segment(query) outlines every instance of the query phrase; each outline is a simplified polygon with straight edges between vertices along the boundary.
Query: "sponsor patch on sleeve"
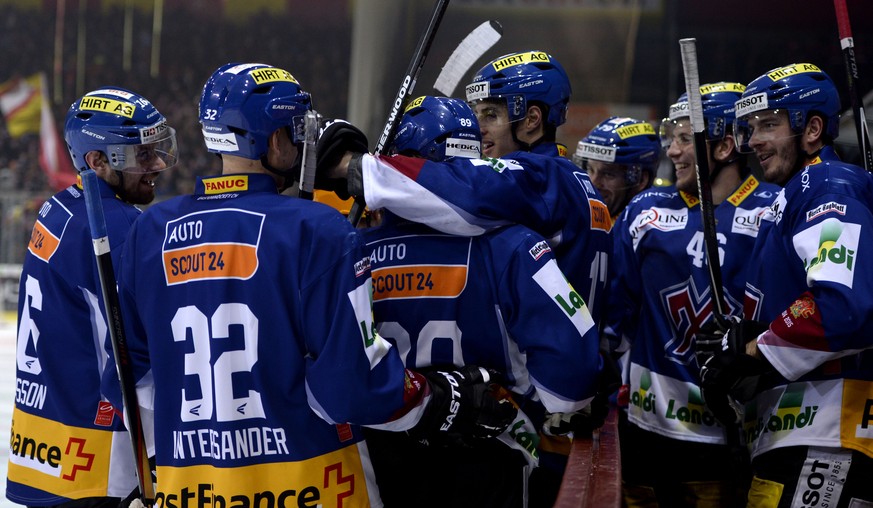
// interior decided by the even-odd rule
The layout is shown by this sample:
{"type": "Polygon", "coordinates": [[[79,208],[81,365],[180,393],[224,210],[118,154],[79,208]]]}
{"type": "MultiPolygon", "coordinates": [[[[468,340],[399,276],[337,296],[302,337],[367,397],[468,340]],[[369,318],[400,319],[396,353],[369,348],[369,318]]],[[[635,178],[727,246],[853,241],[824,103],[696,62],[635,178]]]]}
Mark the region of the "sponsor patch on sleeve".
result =
{"type": "Polygon", "coordinates": [[[832,201],[820,205],[806,212],[806,221],[808,222],[829,213],[834,213],[845,216],[847,205],[832,201]]]}
{"type": "Polygon", "coordinates": [[[534,260],[538,260],[545,254],[551,250],[547,242],[543,240],[539,242],[530,249],[529,252],[534,260]]]}
{"type": "Polygon", "coordinates": [[[859,244],[862,226],[858,224],[842,222],[835,218],[831,217],[804,230],[794,236],[793,241],[796,252],[803,259],[808,281],[828,281],[838,283],[852,288],[854,276],[854,263],[859,244]]]}

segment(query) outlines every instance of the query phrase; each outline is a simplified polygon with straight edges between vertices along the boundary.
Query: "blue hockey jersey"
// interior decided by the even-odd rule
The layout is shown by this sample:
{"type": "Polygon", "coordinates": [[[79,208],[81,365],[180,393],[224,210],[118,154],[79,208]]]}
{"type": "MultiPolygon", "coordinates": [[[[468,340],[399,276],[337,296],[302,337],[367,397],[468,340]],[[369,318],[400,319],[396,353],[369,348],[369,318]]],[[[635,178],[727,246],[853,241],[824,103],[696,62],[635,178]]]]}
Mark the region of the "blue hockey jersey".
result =
{"type": "MultiPolygon", "coordinates": [[[[678,440],[725,444],[725,432],[709,411],[705,410],[699,387],[699,369],[695,356],[695,335],[705,323],[711,321],[714,309],[703,236],[699,199],[673,187],[649,189],[634,197],[615,225],[615,277],[611,285],[608,322],[612,328],[630,341],[629,372],[629,420],[641,428],[678,440]]],[[[714,209],[726,311],[735,315],[740,314],[748,257],[758,233],[760,218],[778,192],[778,186],[759,182],[750,175],[728,198],[714,209]]]]}
{"type": "MultiPolygon", "coordinates": [[[[42,205],[33,229],[24,262],[19,291],[15,405],[13,414],[6,495],[12,502],[33,506],[48,506],[88,497],[125,497],[136,487],[136,476],[130,440],[121,419],[101,394],[101,376],[109,358],[103,344],[108,338],[108,328],[82,188],[74,184],[55,195],[42,205]]],[[[121,201],[103,180],[97,179],[105,215],[109,241],[117,267],[117,254],[131,225],[140,212],[137,208],[121,201]]]]}
{"type": "Polygon", "coordinates": [[[135,224],[123,253],[119,287],[138,390],[152,390],[153,398],[141,397],[141,405],[154,407],[158,502],[168,506],[200,505],[260,505],[264,499],[275,499],[278,506],[381,506],[360,427],[346,423],[383,425],[386,430],[406,430],[420,418],[423,388],[408,377],[396,351],[376,334],[372,319],[370,268],[360,235],[339,213],[325,205],[278,195],[273,177],[261,174],[242,174],[198,179],[194,195],[178,197],[150,207],[135,224]]]}
{"type": "MultiPolygon", "coordinates": [[[[558,268],[547,242],[526,227],[514,225],[477,237],[450,236],[422,225],[406,221],[388,213],[382,226],[367,231],[366,236],[374,282],[374,309],[379,335],[394,343],[408,368],[472,364],[495,369],[503,375],[518,404],[525,408],[534,432],[542,423],[545,412],[574,412],[586,407],[596,392],[596,380],[600,365],[597,329],[584,301],[575,291],[558,268]]],[[[524,449],[536,440],[531,435],[518,435],[515,444],[524,449]]]]}
{"type": "Polygon", "coordinates": [[[873,458],[873,286],[873,270],[864,268],[872,259],[866,250],[873,247],[873,177],[862,168],[840,162],[831,147],[825,147],[816,161],[791,178],[763,218],[759,239],[751,255],[757,262],[751,265],[745,296],[745,317],[770,323],[770,328],[756,340],[759,350],[787,380],[770,387],[747,404],[743,426],[745,437],[755,455],[780,447],[802,445],[851,448],[873,458]]]}
{"type": "Polygon", "coordinates": [[[440,163],[400,156],[387,157],[364,155],[363,160],[364,194],[369,208],[386,208],[407,219],[424,224],[446,233],[470,236],[510,223],[522,224],[544,236],[551,246],[560,268],[585,301],[596,323],[600,318],[603,296],[606,291],[608,260],[613,248],[609,232],[611,225],[608,209],[586,174],[566,159],[527,152],[514,152],[501,159],[456,159],[440,163]]]}

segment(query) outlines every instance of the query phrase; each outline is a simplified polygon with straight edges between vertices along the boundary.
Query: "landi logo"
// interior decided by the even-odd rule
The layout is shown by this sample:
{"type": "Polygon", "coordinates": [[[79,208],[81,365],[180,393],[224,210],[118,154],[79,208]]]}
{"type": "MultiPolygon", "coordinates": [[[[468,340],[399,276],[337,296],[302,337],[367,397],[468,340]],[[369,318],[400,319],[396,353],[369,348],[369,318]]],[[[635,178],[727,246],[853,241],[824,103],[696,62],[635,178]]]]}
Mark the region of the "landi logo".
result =
{"type": "Polygon", "coordinates": [[[746,422],[744,426],[746,430],[746,443],[752,443],[764,433],[779,432],[788,432],[814,425],[814,421],[819,409],[818,405],[808,404],[804,405],[805,389],[803,385],[794,384],[789,386],[781,397],[775,412],[769,416],[765,422],[763,417],[758,417],[756,422],[746,422]]]}
{"type": "Polygon", "coordinates": [[[636,390],[632,391],[630,397],[629,404],[638,408],[644,412],[648,412],[655,413],[655,393],[649,393],[652,384],[651,379],[651,372],[644,369],[640,376],[636,390]]]}

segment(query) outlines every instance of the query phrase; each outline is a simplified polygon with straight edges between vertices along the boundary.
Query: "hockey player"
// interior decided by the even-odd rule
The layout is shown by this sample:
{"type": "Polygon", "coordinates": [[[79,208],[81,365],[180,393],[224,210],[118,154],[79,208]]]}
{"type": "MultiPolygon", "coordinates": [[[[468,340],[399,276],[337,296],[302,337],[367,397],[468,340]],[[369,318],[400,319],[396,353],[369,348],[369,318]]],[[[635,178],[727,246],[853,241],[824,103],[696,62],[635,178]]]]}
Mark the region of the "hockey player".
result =
{"type": "Polygon", "coordinates": [[[587,175],[564,157],[567,150],[554,143],[554,131],[565,119],[571,89],[567,76],[558,61],[544,52],[531,51],[498,58],[481,69],[467,89],[467,97],[480,122],[483,160],[472,160],[445,169],[441,164],[421,160],[395,165],[386,159],[368,155],[364,135],[348,123],[334,123],[320,140],[317,187],[364,198],[370,209],[387,209],[404,218],[426,224],[445,233],[471,236],[510,223],[524,224],[547,238],[562,270],[585,301],[597,321],[600,314],[600,301],[606,286],[606,270],[611,249],[608,233],[610,226],[609,212],[587,175]],[[488,127],[492,123],[503,125],[509,142],[500,142],[488,127]],[[517,130],[530,123],[535,134],[525,135],[517,130]],[[513,106],[511,114],[506,106],[508,100],[513,106]]]}
{"type": "MultiPolygon", "coordinates": [[[[628,425],[621,429],[623,495],[628,506],[737,506],[744,501],[745,487],[742,460],[735,460],[737,448],[730,446],[726,431],[705,407],[700,395],[695,339],[700,328],[713,319],[713,302],[705,256],[695,168],[695,155],[687,99],[684,95],[670,109],[670,116],[661,123],[662,142],[676,169],[677,186],[645,190],[633,198],[612,230],[615,238],[615,277],[611,284],[607,327],[630,344],[626,380],[629,384],[628,425]],[[657,467],[653,467],[650,457],[658,457],[657,467]]],[[[708,162],[711,170],[722,278],[727,310],[739,315],[742,283],[761,215],[775,196],[778,188],[755,180],[737,150],[730,132],[734,103],[744,87],[736,82],[701,85],[708,162]]]]}
{"type": "Polygon", "coordinates": [[[749,506],[873,506],[873,435],[870,430],[873,383],[873,295],[873,271],[864,250],[873,244],[873,181],[865,169],[839,161],[832,144],[838,134],[840,103],[833,81],[818,66],[800,62],[771,70],[751,82],[737,103],[737,144],[755,151],[766,179],[785,186],[769,209],[765,211],[751,258],[758,261],[750,265],[745,292],[744,321],[734,320],[723,343],[726,347],[704,364],[701,374],[707,404],[720,407],[724,419],[732,423],[738,416],[724,394],[746,405],[742,420],[743,436],[751,451],[753,475],[749,506]]]}
{"type": "Polygon", "coordinates": [[[658,136],[652,124],[632,118],[613,116],[596,125],[587,136],[578,142],[572,161],[585,171],[603,198],[613,222],[629,202],[631,198],[652,185],[659,162],[661,149],[658,136]]]}
{"type": "MultiPolygon", "coordinates": [[[[421,159],[394,159],[366,154],[366,143],[359,141],[363,134],[347,124],[333,123],[319,141],[319,176],[316,187],[364,197],[370,209],[385,208],[404,218],[427,225],[441,232],[470,236],[510,223],[523,224],[547,239],[561,269],[588,307],[595,321],[599,323],[607,281],[607,271],[612,245],[608,234],[611,224],[608,209],[587,175],[564,157],[521,151],[506,153],[502,159],[472,159],[449,165],[421,159]]],[[[570,443],[563,439],[560,445],[553,447],[555,454],[541,453],[541,465],[531,482],[547,481],[556,496],[570,443]],[[547,478],[549,470],[556,473],[547,478]]]]}
{"type": "Polygon", "coordinates": [[[262,64],[227,64],[216,70],[203,87],[199,112],[207,150],[222,155],[222,175],[198,179],[194,195],[177,197],[149,208],[134,225],[122,256],[119,289],[139,391],[154,394],[140,399],[154,413],[157,504],[167,506],[214,505],[381,506],[360,424],[436,439],[440,435],[492,436],[504,431],[517,410],[491,396],[487,370],[474,367],[420,374],[405,369],[396,350],[376,333],[372,320],[370,268],[359,233],[330,206],[278,194],[299,175],[304,115],[311,107],[310,97],[288,71],[262,64]]]}
{"type": "Polygon", "coordinates": [[[526,151],[552,156],[567,157],[567,147],[556,143],[556,129],[565,122],[571,91],[569,79],[563,67],[553,56],[541,51],[533,50],[504,55],[485,65],[478,71],[473,80],[465,89],[467,101],[471,104],[479,120],[482,133],[482,154],[487,157],[500,158],[511,152],[526,151]]]}
{"type": "MultiPolygon", "coordinates": [[[[475,447],[434,448],[425,446],[396,433],[370,432],[367,437],[380,486],[388,506],[442,507],[447,506],[524,506],[529,467],[537,464],[537,431],[551,412],[556,425],[565,424],[561,432],[591,430],[588,415],[575,414],[587,408],[595,394],[599,364],[597,328],[583,300],[563,276],[545,239],[524,226],[513,225],[475,237],[451,236],[386,212],[382,225],[365,233],[374,279],[374,309],[379,335],[393,342],[409,369],[440,366],[460,367],[468,363],[485,366],[502,373],[515,402],[523,409],[510,430],[497,441],[486,441],[475,447]],[[418,482],[422,478],[444,477],[441,482],[418,482]]],[[[399,154],[455,165],[479,158],[480,131],[471,108],[462,100],[427,96],[411,101],[400,123],[394,147],[399,154]]],[[[531,505],[543,505],[540,491],[530,491],[531,505]]]]}
{"type": "MultiPolygon", "coordinates": [[[[103,343],[108,340],[108,326],[81,183],[76,183],[44,202],[32,231],[23,267],[19,292],[16,384],[18,395],[14,406],[6,494],[11,501],[28,506],[55,506],[89,508],[115,508],[137,485],[131,442],[121,419],[101,394],[101,378],[108,356],[103,343]]],[[[87,93],[71,105],[65,118],[64,137],[77,172],[92,168],[98,176],[98,188],[106,218],[108,236],[115,264],[129,229],[141,211],[134,205],[146,205],[155,198],[154,184],[160,172],[177,164],[176,134],[159,111],[144,97],[122,88],[105,87],[87,93]]],[[[110,371],[118,392],[118,377],[110,371]]]]}

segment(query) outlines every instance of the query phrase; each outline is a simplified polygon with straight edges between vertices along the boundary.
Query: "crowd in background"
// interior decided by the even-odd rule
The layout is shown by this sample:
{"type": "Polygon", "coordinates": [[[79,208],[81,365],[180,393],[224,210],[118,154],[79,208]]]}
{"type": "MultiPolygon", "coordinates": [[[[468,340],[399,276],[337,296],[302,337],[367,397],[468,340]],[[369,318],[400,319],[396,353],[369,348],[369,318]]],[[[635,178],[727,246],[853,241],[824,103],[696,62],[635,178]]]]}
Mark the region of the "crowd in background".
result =
{"type": "MultiPolygon", "coordinates": [[[[159,75],[152,77],[153,15],[150,2],[133,2],[148,7],[133,9],[130,69],[124,69],[125,2],[88,0],[82,9],[77,1],[68,1],[63,22],[63,52],[60,90],[54,90],[56,13],[53,2],[44,2],[42,7],[23,8],[12,3],[0,3],[0,82],[41,72],[46,73],[59,133],[68,107],[84,91],[111,84],[124,86],[151,98],[177,130],[181,164],[159,179],[157,201],[192,190],[194,175],[215,174],[220,166],[218,160],[204,149],[196,115],[202,77],[227,61],[265,61],[286,67],[314,97],[314,108],[329,118],[347,116],[353,3],[346,0],[288,0],[272,10],[238,16],[239,4],[204,0],[165,0],[160,46],[159,75]],[[85,34],[84,69],[77,71],[81,34],[85,34]]],[[[779,1],[762,7],[760,15],[745,22],[747,30],[738,31],[736,18],[725,19],[729,12],[707,3],[690,5],[690,0],[664,0],[657,16],[644,16],[637,28],[633,61],[623,102],[651,105],[656,114],[663,114],[682,86],[677,46],[670,41],[692,35],[698,38],[702,78],[707,79],[719,68],[717,76],[746,81],[763,69],[800,59],[817,63],[833,76],[845,104],[849,104],[834,21],[783,10],[779,1]],[[776,25],[765,20],[781,19],[776,25]]],[[[602,95],[602,89],[613,90],[615,86],[586,55],[597,53],[617,73],[627,24],[602,15],[574,16],[559,23],[518,10],[507,10],[475,12],[477,18],[499,18],[507,35],[491,51],[505,53],[519,50],[521,32],[550,40],[577,36],[581,42],[578,48],[559,48],[553,43],[541,45],[563,60],[573,83],[573,101],[589,104],[613,104],[620,98],[602,95]],[[593,46],[586,42],[598,37],[611,43],[593,46]]],[[[51,191],[38,162],[39,142],[37,134],[11,139],[0,119],[0,194],[13,190],[33,194],[32,204],[16,204],[12,214],[7,203],[0,203],[5,230],[21,216],[22,232],[11,242],[0,237],[0,262],[16,262],[18,237],[27,238],[35,211],[51,191]]],[[[858,62],[864,76],[868,71],[873,53],[864,42],[873,40],[873,26],[857,2],[852,3],[858,62]]],[[[426,18],[429,2],[405,5],[404,22],[413,27],[413,21],[426,18]]],[[[450,18],[440,29],[446,39],[459,40],[468,28],[450,18]]],[[[410,27],[403,42],[411,48],[416,35],[410,27]]],[[[446,58],[438,52],[452,48],[434,48],[434,61],[446,58]]],[[[423,69],[423,76],[439,68],[435,63],[423,69]]],[[[574,144],[578,137],[558,141],[574,144]]],[[[844,153],[848,160],[856,160],[853,153],[844,153]]],[[[456,9],[454,16],[470,14],[456,9]]]]}
{"type": "MultiPolygon", "coordinates": [[[[228,20],[219,12],[203,12],[207,2],[190,2],[164,12],[159,75],[151,77],[152,12],[134,9],[131,68],[124,71],[122,45],[125,14],[122,6],[106,8],[89,5],[85,27],[86,46],[85,89],[107,85],[123,86],[150,98],[176,130],[180,152],[180,164],[161,178],[158,185],[158,200],[193,190],[194,175],[214,174],[221,168],[218,159],[203,147],[196,110],[203,78],[221,63],[234,60],[249,61],[256,55],[264,62],[280,62],[293,73],[305,89],[315,91],[314,102],[316,109],[337,117],[345,114],[348,82],[346,70],[349,66],[350,42],[348,13],[337,9],[331,18],[320,21],[322,39],[314,39],[291,28],[287,18],[262,12],[238,23],[228,20]],[[184,40],[209,41],[205,44],[182,43],[179,34],[184,34],[184,40]]],[[[53,80],[55,10],[51,9],[26,10],[0,4],[0,47],[16,49],[0,51],[0,81],[45,71],[50,87],[53,80]]],[[[46,179],[39,167],[39,135],[26,135],[16,139],[9,138],[4,121],[0,123],[0,190],[11,189],[44,193],[43,200],[50,192],[46,179]]],[[[79,10],[68,8],[65,16],[62,100],[53,106],[60,134],[67,108],[83,91],[77,91],[76,69],[79,10]]],[[[327,2],[345,7],[346,2],[327,2]]]]}

